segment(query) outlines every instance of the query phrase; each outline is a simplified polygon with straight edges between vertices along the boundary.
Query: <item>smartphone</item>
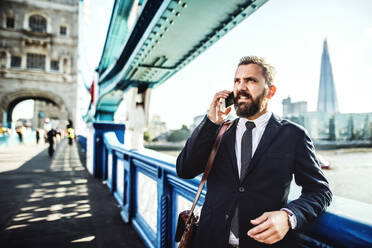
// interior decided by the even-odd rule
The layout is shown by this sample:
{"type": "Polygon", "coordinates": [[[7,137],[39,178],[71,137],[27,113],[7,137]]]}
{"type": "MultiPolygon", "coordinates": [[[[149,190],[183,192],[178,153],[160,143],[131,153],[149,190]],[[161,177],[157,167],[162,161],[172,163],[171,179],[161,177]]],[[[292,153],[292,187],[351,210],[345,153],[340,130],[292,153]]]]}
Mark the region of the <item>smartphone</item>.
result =
{"type": "Polygon", "coordinates": [[[235,100],[233,92],[231,92],[225,100],[225,108],[226,108],[234,104],[235,101],[233,100],[235,100]]]}

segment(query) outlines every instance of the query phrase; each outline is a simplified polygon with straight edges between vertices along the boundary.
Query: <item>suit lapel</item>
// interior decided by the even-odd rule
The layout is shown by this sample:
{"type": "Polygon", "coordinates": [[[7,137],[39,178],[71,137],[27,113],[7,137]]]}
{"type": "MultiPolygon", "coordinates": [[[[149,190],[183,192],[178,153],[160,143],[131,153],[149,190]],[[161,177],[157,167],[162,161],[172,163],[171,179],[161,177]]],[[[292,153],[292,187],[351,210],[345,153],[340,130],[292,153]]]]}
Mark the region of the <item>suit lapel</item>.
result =
{"type": "Polygon", "coordinates": [[[264,132],[262,137],[256,150],[248,168],[244,176],[241,181],[241,183],[252,170],[256,165],[257,163],[273,140],[277,135],[281,127],[281,124],[276,116],[273,114],[270,118],[264,132]]]}
{"type": "Polygon", "coordinates": [[[224,135],[224,139],[226,139],[226,143],[225,141],[227,152],[228,150],[228,156],[231,161],[231,168],[233,172],[235,179],[239,181],[239,177],[237,165],[236,153],[235,149],[236,133],[236,127],[239,119],[235,119],[232,125],[226,132],[224,135]]]}

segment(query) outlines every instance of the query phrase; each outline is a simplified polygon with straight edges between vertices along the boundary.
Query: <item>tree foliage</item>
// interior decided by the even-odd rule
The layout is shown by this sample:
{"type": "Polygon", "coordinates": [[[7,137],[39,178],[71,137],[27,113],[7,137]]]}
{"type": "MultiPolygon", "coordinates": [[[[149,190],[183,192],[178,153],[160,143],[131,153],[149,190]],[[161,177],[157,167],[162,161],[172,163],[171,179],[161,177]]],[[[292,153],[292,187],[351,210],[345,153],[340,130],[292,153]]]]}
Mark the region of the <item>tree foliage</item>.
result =
{"type": "Polygon", "coordinates": [[[143,137],[144,141],[149,142],[153,141],[152,140],[151,136],[149,132],[150,131],[146,131],[145,130],[144,135],[143,137]]]}
{"type": "Polygon", "coordinates": [[[191,132],[187,127],[186,125],[182,125],[181,129],[171,131],[167,139],[167,141],[172,142],[180,142],[185,140],[189,138],[191,134],[191,132]]]}

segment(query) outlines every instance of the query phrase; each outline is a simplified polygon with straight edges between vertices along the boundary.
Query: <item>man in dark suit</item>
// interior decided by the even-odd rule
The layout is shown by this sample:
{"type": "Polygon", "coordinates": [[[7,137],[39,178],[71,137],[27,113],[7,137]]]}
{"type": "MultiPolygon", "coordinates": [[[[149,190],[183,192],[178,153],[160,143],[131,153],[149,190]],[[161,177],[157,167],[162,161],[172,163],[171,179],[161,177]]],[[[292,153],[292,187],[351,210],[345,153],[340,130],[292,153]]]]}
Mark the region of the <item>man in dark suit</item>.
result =
{"type": "MultiPolygon", "coordinates": [[[[274,96],[276,88],[273,84],[273,74],[274,68],[266,63],[262,58],[253,56],[242,58],[236,70],[234,81],[234,107],[239,118],[233,121],[232,125],[224,134],[207,182],[207,193],[201,214],[196,241],[199,247],[215,248],[220,247],[293,247],[292,233],[291,229],[298,229],[321,214],[330,203],[332,196],[328,183],[322,172],[315,154],[313,144],[304,128],[289,121],[280,119],[268,110],[268,102],[274,96]],[[288,194],[293,174],[296,183],[302,187],[301,197],[288,203],[288,194]]],[[[228,96],[231,91],[222,91],[215,94],[208,113],[189,139],[177,159],[177,174],[184,179],[192,178],[203,172],[217,134],[230,111],[231,107],[225,110],[221,107],[222,103],[228,96]]]]}

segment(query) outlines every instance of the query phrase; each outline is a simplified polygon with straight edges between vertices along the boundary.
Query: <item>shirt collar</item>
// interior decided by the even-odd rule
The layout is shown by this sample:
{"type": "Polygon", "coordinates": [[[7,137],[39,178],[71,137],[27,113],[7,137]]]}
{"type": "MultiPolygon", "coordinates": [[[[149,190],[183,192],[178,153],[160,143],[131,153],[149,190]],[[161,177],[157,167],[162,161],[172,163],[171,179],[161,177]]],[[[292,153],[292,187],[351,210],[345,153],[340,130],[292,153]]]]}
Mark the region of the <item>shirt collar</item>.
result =
{"type": "Polygon", "coordinates": [[[245,123],[248,121],[254,122],[256,127],[258,128],[264,126],[268,123],[269,120],[272,115],[272,113],[273,112],[269,111],[267,112],[256,119],[253,120],[249,120],[246,118],[241,117],[239,118],[238,127],[244,127],[245,129],[245,123]]]}

